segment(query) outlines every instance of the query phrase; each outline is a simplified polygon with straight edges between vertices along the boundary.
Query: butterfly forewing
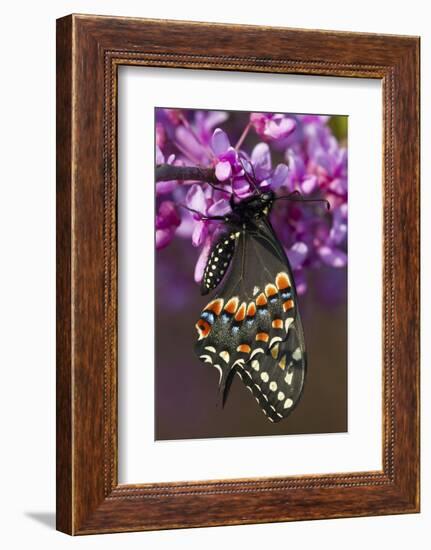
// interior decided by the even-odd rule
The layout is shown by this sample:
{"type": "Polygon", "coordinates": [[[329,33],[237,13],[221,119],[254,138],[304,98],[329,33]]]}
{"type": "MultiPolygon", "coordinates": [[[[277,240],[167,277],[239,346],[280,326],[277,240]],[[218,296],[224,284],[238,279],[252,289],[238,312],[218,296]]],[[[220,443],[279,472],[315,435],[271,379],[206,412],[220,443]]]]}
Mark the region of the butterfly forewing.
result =
{"type": "Polygon", "coordinates": [[[233,255],[231,268],[220,290],[204,309],[196,325],[198,336],[196,351],[202,361],[216,368],[219,374],[219,385],[222,401],[226,398],[226,389],[233,374],[237,372],[270,421],[276,422],[287,416],[293,410],[301,395],[305,376],[306,358],[302,327],[297,307],[296,291],[289,263],[268,221],[262,218],[246,230],[230,232],[237,235],[235,251],[233,255]]]}

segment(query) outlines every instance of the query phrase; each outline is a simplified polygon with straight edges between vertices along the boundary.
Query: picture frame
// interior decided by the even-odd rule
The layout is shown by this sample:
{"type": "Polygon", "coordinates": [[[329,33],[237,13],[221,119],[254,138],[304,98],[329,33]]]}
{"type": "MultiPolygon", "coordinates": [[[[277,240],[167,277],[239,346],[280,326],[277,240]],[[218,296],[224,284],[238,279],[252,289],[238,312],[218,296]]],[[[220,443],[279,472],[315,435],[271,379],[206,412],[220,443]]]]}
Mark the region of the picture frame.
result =
{"type": "Polygon", "coordinates": [[[419,512],[419,37],[353,33],[81,15],[71,15],[57,20],[57,529],[71,535],[391,514],[419,512]],[[380,79],[383,92],[383,262],[382,345],[383,407],[382,470],[279,477],[197,480],[126,485],[118,483],[118,320],[117,195],[118,67],[124,65],[173,68],[380,79]]]}

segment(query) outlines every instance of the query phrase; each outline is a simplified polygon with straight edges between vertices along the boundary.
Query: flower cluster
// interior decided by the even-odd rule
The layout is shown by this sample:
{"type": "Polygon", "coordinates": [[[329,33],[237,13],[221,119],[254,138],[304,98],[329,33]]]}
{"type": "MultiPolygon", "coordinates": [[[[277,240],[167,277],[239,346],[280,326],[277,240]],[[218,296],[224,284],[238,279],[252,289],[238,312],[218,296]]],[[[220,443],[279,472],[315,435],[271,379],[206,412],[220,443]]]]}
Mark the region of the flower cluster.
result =
{"type": "Polygon", "coordinates": [[[331,207],[329,212],[318,203],[305,203],[289,201],[276,201],[271,216],[273,226],[286,251],[294,272],[298,293],[306,293],[308,273],[323,266],[339,269],[347,265],[347,153],[344,137],[333,133],[331,119],[327,116],[164,109],[156,109],[156,193],[157,197],[156,238],[157,249],[165,247],[175,238],[188,239],[198,250],[194,273],[195,282],[200,282],[211,246],[221,227],[220,222],[207,218],[226,215],[230,210],[231,195],[238,201],[254,193],[256,184],[261,190],[270,189],[281,197],[298,190],[303,199],[326,199],[331,207]],[[185,166],[211,170],[212,180],[203,178],[186,179],[180,175],[185,166]],[[157,178],[157,168],[169,164],[173,175],[171,180],[157,178]]]}

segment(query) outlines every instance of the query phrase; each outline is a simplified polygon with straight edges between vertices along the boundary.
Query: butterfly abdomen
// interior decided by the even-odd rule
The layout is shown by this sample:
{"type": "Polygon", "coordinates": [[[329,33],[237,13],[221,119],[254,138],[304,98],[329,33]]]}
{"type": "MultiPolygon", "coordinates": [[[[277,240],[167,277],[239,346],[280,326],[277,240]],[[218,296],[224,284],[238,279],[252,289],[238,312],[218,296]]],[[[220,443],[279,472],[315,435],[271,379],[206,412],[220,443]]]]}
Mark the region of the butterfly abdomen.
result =
{"type": "Polygon", "coordinates": [[[234,251],[235,251],[236,241],[239,234],[233,231],[232,232],[222,234],[213,245],[206,264],[201,284],[201,294],[205,295],[218,286],[225,275],[231,261],[234,251]]]}

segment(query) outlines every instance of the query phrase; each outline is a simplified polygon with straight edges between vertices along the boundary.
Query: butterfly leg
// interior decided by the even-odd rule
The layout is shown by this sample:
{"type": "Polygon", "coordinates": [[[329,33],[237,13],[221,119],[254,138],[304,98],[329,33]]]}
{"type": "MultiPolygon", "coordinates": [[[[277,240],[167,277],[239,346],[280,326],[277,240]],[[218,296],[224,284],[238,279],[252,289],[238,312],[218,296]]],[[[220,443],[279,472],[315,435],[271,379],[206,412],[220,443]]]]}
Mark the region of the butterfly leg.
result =
{"type": "Polygon", "coordinates": [[[208,216],[194,209],[183,204],[179,204],[179,206],[193,213],[198,215],[202,221],[214,220],[215,221],[225,221],[225,222],[229,220],[229,217],[225,216],[208,216]]]}

